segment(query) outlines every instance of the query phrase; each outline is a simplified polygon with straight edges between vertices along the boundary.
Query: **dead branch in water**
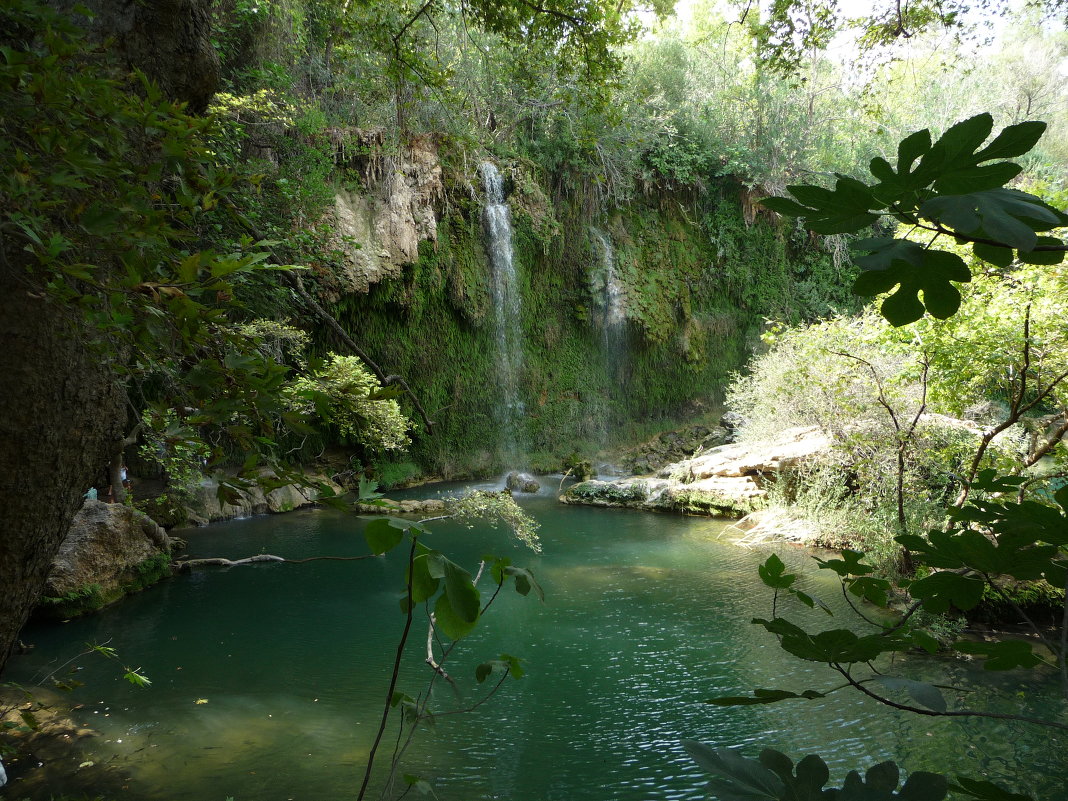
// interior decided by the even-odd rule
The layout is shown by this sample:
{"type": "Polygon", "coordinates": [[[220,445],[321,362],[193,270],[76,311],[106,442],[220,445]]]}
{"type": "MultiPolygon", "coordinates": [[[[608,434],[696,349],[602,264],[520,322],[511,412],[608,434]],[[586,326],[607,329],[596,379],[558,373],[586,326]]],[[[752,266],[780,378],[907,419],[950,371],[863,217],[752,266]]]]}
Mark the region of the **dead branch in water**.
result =
{"type": "Polygon", "coordinates": [[[375,554],[370,554],[350,557],[330,556],[321,556],[298,559],[289,559],[270,554],[260,554],[235,560],[217,557],[181,560],[174,561],[173,566],[179,571],[196,567],[211,566],[229,567],[262,562],[305,563],[307,562],[325,560],[342,561],[354,561],[367,559],[375,557],[375,554]]]}

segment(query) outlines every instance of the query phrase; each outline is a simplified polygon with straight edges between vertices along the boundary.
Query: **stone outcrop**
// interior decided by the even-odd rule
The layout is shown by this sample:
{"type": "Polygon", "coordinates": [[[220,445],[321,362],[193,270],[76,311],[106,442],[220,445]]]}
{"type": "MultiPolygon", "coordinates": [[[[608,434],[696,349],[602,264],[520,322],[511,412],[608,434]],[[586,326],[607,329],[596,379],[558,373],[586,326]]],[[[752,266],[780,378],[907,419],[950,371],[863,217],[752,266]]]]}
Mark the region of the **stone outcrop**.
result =
{"type": "MultiPolygon", "coordinates": [[[[218,495],[219,483],[214,479],[206,479],[198,485],[191,500],[186,504],[185,511],[188,522],[194,525],[205,525],[212,522],[259,514],[286,512],[316,503],[320,494],[312,486],[307,488],[287,485],[265,492],[261,487],[255,486],[240,491],[234,503],[221,500],[218,495]]],[[[310,480],[327,484],[338,495],[344,491],[338,484],[323,476],[309,476],[310,480]]]]}
{"type": "Polygon", "coordinates": [[[540,483],[528,474],[517,471],[512,471],[507,474],[506,481],[506,488],[510,491],[519,491],[525,493],[537,493],[540,489],[540,483]]]}
{"type": "Polygon", "coordinates": [[[65,617],[100,607],[132,591],[139,590],[169,573],[169,556],[171,541],[166,532],[144,513],[122,504],[110,504],[95,500],[86,500],[74,519],[54,561],[47,581],[43,610],[65,617]]]}
{"type": "MultiPolygon", "coordinates": [[[[381,132],[343,132],[350,139],[355,138],[369,154],[354,158],[368,190],[361,192],[339,190],[335,195],[334,218],[336,233],[332,246],[342,254],[343,264],[340,274],[333,276],[336,286],[327,289],[342,293],[366,293],[372,284],[402,275],[402,265],[417,262],[420,242],[437,240],[437,220],[435,204],[445,194],[436,141],[430,137],[418,137],[412,140],[399,156],[383,156],[380,151],[383,145],[381,132]]],[[[339,160],[348,161],[342,140],[339,132],[339,160]]]]}
{"type": "Polygon", "coordinates": [[[572,485],[560,499],[565,503],[627,507],[692,514],[741,517],[763,506],[767,493],[767,484],[783,472],[788,471],[829,451],[832,440],[816,427],[786,429],[772,440],[758,443],[721,445],[695,457],[669,465],[653,476],[620,479],[612,482],[588,481],[572,485]]]}

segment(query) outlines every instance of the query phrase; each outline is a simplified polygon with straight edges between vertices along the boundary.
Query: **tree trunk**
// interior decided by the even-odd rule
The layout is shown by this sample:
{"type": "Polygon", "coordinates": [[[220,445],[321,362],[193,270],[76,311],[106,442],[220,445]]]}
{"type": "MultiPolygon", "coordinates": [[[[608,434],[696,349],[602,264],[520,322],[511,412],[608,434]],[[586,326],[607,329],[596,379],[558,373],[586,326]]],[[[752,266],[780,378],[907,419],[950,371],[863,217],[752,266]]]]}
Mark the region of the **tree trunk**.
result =
{"type": "MultiPolygon", "coordinates": [[[[24,254],[13,240],[0,238],[0,505],[6,520],[0,531],[0,672],[6,663],[19,632],[40,595],[53,559],[86,492],[123,440],[122,424],[127,417],[111,351],[93,344],[100,337],[87,327],[80,310],[50,301],[37,282],[48,275],[34,275],[20,259],[24,254]]],[[[161,0],[150,2],[120,2],[116,0],[78,0],[92,12],[91,20],[74,12],[96,38],[112,42],[109,51],[124,72],[131,66],[145,71],[171,98],[187,101],[194,112],[205,108],[218,80],[218,61],[211,43],[211,0],[161,0]]],[[[74,11],[74,0],[47,0],[59,10],[74,11]]]]}
{"type": "Polygon", "coordinates": [[[85,494],[123,433],[119,422],[125,419],[121,392],[104,349],[92,347],[93,338],[76,309],[65,309],[45,297],[16,267],[0,267],[0,421],[0,505],[6,520],[0,535],[0,672],[5,664],[20,631],[42,591],[54,557],[85,494]]]}
{"type": "Polygon", "coordinates": [[[121,67],[141,69],[157,83],[167,96],[188,102],[190,111],[199,113],[205,110],[217,87],[219,76],[219,60],[211,41],[211,0],[152,0],[148,2],[119,2],[115,0],[47,0],[57,9],[71,14],[81,5],[93,14],[90,20],[75,14],[75,20],[87,26],[91,36],[110,42],[110,52],[122,61],[121,67]]]}
{"type": "Polygon", "coordinates": [[[121,450],[112,455],[108,468],[110,489],[110,499],[117,503],[124,503],[126,499],[126,490],[122,478],[123,455],[121,450]]]}

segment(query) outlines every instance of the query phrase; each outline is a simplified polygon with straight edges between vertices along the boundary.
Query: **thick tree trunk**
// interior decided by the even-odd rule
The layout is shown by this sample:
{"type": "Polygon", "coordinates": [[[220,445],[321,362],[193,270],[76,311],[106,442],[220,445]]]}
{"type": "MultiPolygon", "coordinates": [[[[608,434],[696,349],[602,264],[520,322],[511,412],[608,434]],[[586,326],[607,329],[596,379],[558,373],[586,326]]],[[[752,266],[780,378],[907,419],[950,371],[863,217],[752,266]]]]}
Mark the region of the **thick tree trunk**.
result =
{"type": "MultiPolygon", "coordinates": [[[[18,259],[24,254],[13,240],[0,238],[0,505],[6,520],[0,531],[0,672],[6,663],[19,632],[40,595],[54,557],[86,490],[122,443],[126,414],[110,351],[93,346],[95,338],[77,308],[65,308],[49,300],[18,259]]],[[[112,42],[111,52],[123,70],[133,67],[145,71],[171,98],[187,101],[194,112],[205,108],[218,80],[218,61],[211,43],[211,0],[160,0],[146,3],[126,0],[78,0],[91,11],[90,33],[112,42]]],[[[49,0],[54,7],[73,12],[76,4],[71,0],[49,0]]]]}
{"type": "Polygon", "coordinates": [[[5,520],[0,536],[0,666],[1,672],[19,633],[41,593],[52,562],[84,494],[109,458],[115,442],[122,439],[121,421],[125,421],[121,392],[104,351],[91,346],[93,338],[76,309],[64,309],[45,297],[17,268],[0,267],[0,410],[0,504],[5,520]]]}
{"type": "Polygon", "coordinates": [[[111,42],[111,52],[122,60],[122,67],[140,69],[156,82],[167,96],[188,102],[191,112],[200,113],[206,108],[217,87],[219,76],[219,61],[211,41],[211,0],[152,0],[148,2],[133,2],[129,0],[48,0],[55,8],[70,14],[79,6],[87,8],[92,15],[87,28],[97,38],[111,42]]]}

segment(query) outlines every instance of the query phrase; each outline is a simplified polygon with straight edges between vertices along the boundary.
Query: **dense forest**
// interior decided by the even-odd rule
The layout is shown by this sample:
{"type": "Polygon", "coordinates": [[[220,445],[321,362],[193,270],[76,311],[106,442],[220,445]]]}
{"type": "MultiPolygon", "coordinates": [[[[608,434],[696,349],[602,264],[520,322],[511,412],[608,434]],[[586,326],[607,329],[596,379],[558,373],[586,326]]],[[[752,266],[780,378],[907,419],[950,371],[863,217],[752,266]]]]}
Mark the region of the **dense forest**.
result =
{"type": "MultiPolygon", "coordinates": [[[[8,516],[0,540],[0,768],[17,798],[187,798],[116,780],[131,755],[46,751],[40,743],[81,731],[77,710],[42,714],[55,687],[69,691],[68,651],[116,665],[132,691],[157,693],[155,670],[126,667],[119,599],[166,580],[135,601],[162,610],[161,586],[291,568],[264,563],[380,559],[344,569],[391,570],[389,588],[352,596],[356,616],[393,625],[351,669],[374,708],[344,769],[345,796],[484,798],[1063,799],[1068,712],[1068,316],[1064,233],[1068,226],[1068,46],[1063,3],[905,2],[634,0],[172,0],[150,4],[9,0],[0,5],[0,405],[0,498],[8,516]],[[453,678],[467,643],[525,627],[500,590],[545,600],[559,584],[511,561],[549,560],[555,536],[593,524],[606,542],[638,522],[691,548],[691,518],[715,518],[754,552],[729,622],[781,647],[775,676],[739,670],[708,693],[685,668],[659,701],[760,722],[717,743],[690,719],[668,725],[672,764],[661,784],[584,796],[572,784],[487,786],[407,772],[441,703],[450,715],[491,709],[526,669],[511,649],[473,667],[484,696],[463,696],[453,678]],[[192,525],[313,504],[364,534],[357,552],[324,536],[305,553],[216,556],[192,525]],[[910,728],[897,749],[778,737],[777,709],[806,704],[848,721],[831,696],[931,722],[937,741],[925,756],[910,728]],[[107,607],[88,647],[73,639],[52,655],[46,619],[69,620],[107,607]],[[435,526],[474,527],[490,546],[434,539],[435,526]],[[424,693],[401,689],[424,660],[431,674],[424,693]],[[799,567],[800,546],[814,550],[818,570],[799,567]],[[503,545],[484,532],[498,525],[516,535],[503,545]]],[[[646,556],[647,566],[608,566],[646,593],[695,580],[646,556]]],[[[295,791],[248,783],[218,797],[282,799],[295,791]]],[[[604,647],[640,652],[643,621],[604,647]]],[[[594,564],[599,542],[565,545],[594,564]]],[[[500,782],[501,761],[468,769],[500,782]]],[[[601,580],[576,570],[571,584],[596,588],[601,580]]]]}

